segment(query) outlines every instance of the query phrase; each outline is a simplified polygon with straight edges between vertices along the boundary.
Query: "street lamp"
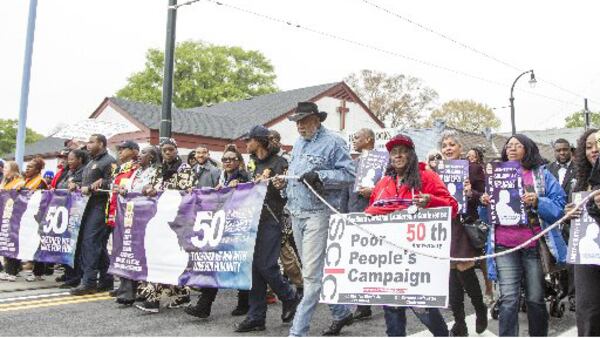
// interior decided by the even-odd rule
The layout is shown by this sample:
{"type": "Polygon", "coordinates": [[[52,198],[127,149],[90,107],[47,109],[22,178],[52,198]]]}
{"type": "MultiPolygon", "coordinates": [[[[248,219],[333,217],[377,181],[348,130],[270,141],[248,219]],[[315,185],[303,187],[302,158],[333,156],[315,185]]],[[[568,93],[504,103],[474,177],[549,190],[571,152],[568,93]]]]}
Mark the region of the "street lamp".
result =
{"type": "Polygon", "coordinates": [[[529,70],[520,74],[514,81],[511,88],[510,95],[511,118],[512,128],[512,135],[516,135],[515,115],[514,100],[513,93],[515,85],[520,78],[524,75],[528,73],[531,73],[529,83],[532,88],[534,88],[537,82],[535,78],[535,75],[533,70],[529,70]]]}

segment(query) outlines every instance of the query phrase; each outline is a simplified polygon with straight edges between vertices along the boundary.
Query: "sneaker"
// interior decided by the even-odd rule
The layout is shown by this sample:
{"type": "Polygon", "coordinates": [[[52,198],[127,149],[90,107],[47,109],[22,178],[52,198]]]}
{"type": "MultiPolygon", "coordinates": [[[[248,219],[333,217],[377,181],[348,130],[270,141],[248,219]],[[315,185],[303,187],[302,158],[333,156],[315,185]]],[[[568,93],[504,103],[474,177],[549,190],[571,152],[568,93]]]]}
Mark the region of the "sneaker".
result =
{"type": "Polygon", "coordinates": [[[158,313],[159,311],[160,304],[158,300],[152,301],[145,300],[142,304],[138,304],[134,305],[139,309],[146,312],[153,313],[158,313]]]}
{"type": "Polygon", "coordinates": [[[32,274],[30,274],[24,279],[28,282],[44,281],[44,277],[42,276],[36,276],[32,274]]]}
{"type": "Polygon", "coordinates": [[[8,275],[8,273],[4,280],[10,282],[15,282],[17,278],[17,276],[13,275],[8,275]]]}
{"type": "Polygon", "coordinates": [[[0,280],[7,280],[8,275],[9,277],[8,273],[4,272],[0,272],[0,280]]]}
{"type": "Polygon", "coordinates": [[[186,295],[182,295],[174,297],[167,306],[167,308],[173,309],[178,308],[185,306],[186,306],[191,302],[190,295],[188,294],[186,295]]]}

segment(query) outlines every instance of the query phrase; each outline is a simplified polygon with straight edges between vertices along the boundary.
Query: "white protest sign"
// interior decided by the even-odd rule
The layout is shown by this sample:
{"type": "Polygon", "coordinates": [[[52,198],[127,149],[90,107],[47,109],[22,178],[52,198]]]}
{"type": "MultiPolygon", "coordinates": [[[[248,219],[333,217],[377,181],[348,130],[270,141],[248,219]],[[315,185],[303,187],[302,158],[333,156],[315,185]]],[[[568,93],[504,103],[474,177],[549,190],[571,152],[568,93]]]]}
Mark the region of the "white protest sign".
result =
{"type": "MultiPolygon", "coordinates": [[[[587,206],[583,205],[581,217],[571,220],[570,233],[567,254],[567,263],[572,264],[587,264],[600,265],[600,228],[593,218],[587,213],[587,206]]],[[[575,205],[579,203],[591,193],[589,192],[577,192],[572,194],[572,200],[575,205]]]]}
{"type": "Polygon", "coordinates": [[[414,215],[401,211],[386,215],[368,216],[362,213],[333,215],[330,219],[322,289],[320,301],[324,303],[339,304],[382,305],[444,308],[448,306],[448,284],[450,268],[449,260],[434,259],[396,248],[398,247],[409,248],[437,256],[448,257],[450,253],[451,231],[451,208],[422,209],[414,215]]]}

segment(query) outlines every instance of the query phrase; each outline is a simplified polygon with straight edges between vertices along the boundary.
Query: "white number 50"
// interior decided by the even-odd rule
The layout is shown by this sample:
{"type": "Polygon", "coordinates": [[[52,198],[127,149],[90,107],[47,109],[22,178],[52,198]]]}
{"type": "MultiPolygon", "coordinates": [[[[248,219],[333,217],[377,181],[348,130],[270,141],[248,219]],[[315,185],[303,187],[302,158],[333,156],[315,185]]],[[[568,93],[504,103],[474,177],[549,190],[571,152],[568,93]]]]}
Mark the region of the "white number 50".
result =
{"type": "Polygon", "coordinates": [[[191,243],[198,248],[204,248],[207,244],[212,247],[216,247],[222,239],[225,226],[225,210],[219,210],[215,212],[209,211],[201,211],[197,213],[196,221],[193,228],[193,232],[204,232],[201,240],[198,235],[191,238],[191,243]]]}
{"type": "Polygon", "coordinates": [[[63,233],[67,230],[68,222],[68,211],[66,207],[62,206],[54,207],[50,207],[46,216],[46,223],[43,227],[43,233],[50,233],[51,231],[56,234],[59,235],[63,233]],[[60,218],[60,225],[59,222],[59,216],[60,218]]]}

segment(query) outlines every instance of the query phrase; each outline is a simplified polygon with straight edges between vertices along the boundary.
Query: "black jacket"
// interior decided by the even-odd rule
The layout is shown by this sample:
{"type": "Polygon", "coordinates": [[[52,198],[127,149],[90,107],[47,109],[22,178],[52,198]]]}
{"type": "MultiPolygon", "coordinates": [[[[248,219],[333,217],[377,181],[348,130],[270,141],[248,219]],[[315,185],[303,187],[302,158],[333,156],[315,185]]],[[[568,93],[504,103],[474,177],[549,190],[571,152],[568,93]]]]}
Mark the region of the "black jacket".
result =
{"type": "MultiPolygon", "coordinates": [[[[571,201],[571,194],[572,190],[575,185],[576,173],[574,162],[575,161],[571,160],[566,172],[561,186],[566,194],[568,200],[571,201]]],[[[548,171],[559,181],[559,176],[558,172],[561,166],[555,161],[547,166],[548,171]]]]}
{"type": "MultiPolygon", "coordinates": [[[[105,150],[91,159],[84,168],[82,178],[82,187],[88,187],[97,180],[101,178],[103,179],[102,184],[100,189],[105,190],[109,190],[113,181],[112,178],[112,173],[117,167],[115,159],[110,155],[105,150]]],[[[105,192],[96,192],[91,195],[89,202],[96,201],[100,203],[106,203],[108,199],[109,194],[105,192]]]]}
{"type": "MultiPolygon", "coordinates": [[[[288,167],[288,162],[282,157],[273,152],[271,152],[269,156],[262,160],[253,155],[250,156],[251,160],[248,164],[248,170],[253,180],[260,176],[266,176],[270,178],[279,175],[285,174],[288,167]]],[[[281,224],[282,214],[286,201],[282,196],[279,190],[274,187],[271,181],[269,181],[267,193],[265,199],[265,204],[262,211],[260,219],[260,223],[277,220],[277,223],[281,224]]]]}
{"type": "Polygon", "coordinates": [[[63,171],[63,172],[56,184],[56,189],[68,189],[68,185],[71,181],[81,187],[83,176],[83,172],[86,165],[82,165],[74,171],[70,170],[63,171]]]}

